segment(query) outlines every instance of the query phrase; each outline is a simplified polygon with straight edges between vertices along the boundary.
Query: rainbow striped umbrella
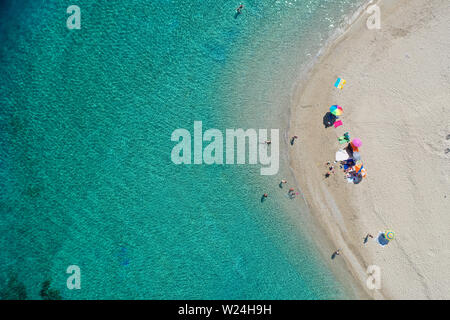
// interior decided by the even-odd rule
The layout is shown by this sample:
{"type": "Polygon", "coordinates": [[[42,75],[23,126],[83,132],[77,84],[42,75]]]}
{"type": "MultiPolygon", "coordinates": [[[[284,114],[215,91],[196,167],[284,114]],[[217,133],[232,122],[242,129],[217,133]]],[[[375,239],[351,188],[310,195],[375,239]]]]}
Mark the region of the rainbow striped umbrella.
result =
{"type": "Polygon", "coordinates": [[[393,231],[388,230],[388,231],[385,232],[385,238],[389,240],[393,240],[395,235],[393,231]]]}
{"type": "Polygon", "coordinates": [[[343,108],[338,105],[332,105],[330,108],[330,112],[334,115],[338,116],[343,114],[343,108]]]}

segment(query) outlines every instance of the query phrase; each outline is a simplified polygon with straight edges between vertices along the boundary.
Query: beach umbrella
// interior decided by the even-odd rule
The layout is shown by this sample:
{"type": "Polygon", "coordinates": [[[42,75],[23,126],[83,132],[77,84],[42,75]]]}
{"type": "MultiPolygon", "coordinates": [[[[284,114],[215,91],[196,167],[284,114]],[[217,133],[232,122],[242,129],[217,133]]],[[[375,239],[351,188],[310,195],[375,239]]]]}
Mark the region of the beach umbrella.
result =
{"type": "Polygon", "coordinates": [[[347,81],[341,78],[337,78],[336,82],[335,82],[334,86],[339,89],[342,89],[346,82],[347,81]]]}
{"type": "Polygon", "coordinates": [[[351,143],[352,145],[353,146],[357,148],[361,147],[362,143],[362,141],[358,138],[354,138],[351,143]]]}
{"type": "Polygon", "coordinates": [[[395,235],[393,231],[389,230],[387,231],[386,231],[384,235],[386,239],[391,240],[393,240],[395,235]]]}
{"type": "Polygon", "coordinates": [[[337,161],[341,161],[348,160],[349,158],[349,157],[348,153],[344,150],[338,150],[335,155],[336,162],[337,161]]]}
{"type": "Polygon", "coordinates": [[[359,152],[353,152],[352,158],[355,160],[361,160],[361,157],[359,152]]]}
{"type": "Polygon", "coordinates": [[[358,173],[363,169],[363,165],[361,161],[357,161],[355,166],[352,168],[354,169],[356,173],[358,173]]]}
{"type": "Polygon", "coordinates": [[[387,239],[385,235],[386,234],[380,231],[377,237],[376,236],[376,241],[379,245],[383,247],[387,245],[388,244],[390,240],[387,239]]]}
{"type": "Polygon", "coordinates": [[[337,105],[333,105],[330,107],[330,111],[333,115],[338,116],[343,114],[343,110],[342,107],[341,107],[337,105]]]}
{"type": "Polygon", "coordinates": [[[353,183],[355,184],[359,184],[362,180],[363,178],[361,174],[357,174],[356,177],[353,178],[353,183]]]}

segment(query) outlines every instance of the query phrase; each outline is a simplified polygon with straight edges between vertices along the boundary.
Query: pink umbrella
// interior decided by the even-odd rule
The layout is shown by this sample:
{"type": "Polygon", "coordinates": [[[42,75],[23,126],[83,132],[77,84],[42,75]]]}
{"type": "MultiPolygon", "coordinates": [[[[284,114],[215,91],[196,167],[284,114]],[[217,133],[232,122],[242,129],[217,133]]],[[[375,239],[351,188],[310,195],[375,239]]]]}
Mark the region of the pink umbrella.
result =
{"type": "Polygon", "coordinates": [[[352,145],[356,147],[357,148],[358,148],[362,145],[362,141],[358,138],[354,138],[352,141],[352,145]]]}

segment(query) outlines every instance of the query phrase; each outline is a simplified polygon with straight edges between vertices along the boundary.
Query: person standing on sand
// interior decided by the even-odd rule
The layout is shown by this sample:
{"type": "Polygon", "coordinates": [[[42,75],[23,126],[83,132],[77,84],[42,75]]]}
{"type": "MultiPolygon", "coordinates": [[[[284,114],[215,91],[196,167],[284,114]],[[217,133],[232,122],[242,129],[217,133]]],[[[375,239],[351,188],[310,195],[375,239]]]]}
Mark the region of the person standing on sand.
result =
{"type": "Polygon", "coordinates": [[[369,237],[372,238],[374,237],[372,235],[368,233],[365,237],[364,239],[364,243],[365,245],[368,241],[369,237]]]}
{"type": "Polygon", "coordinates": [[[334,259],[335,257],[340,255],[341,249],[339,249],[335,251],[332,255],[331,259],[334,259]]]}
{"type": "Polygon", "coordinates": [[[290,144],[291,142],[291,145],[294,145],[295,140],[299,138],[297,137],[299,136],[295,135],[291,138],[290,144]]]}

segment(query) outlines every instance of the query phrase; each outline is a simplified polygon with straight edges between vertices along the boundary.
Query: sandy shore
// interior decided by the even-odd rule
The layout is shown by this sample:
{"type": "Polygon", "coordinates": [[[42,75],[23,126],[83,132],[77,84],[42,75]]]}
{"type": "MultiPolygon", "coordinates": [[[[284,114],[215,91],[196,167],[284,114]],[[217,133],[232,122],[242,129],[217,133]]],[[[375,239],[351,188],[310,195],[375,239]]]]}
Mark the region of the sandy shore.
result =
{"type": "Polygon", "coordinates": [[[336,248],[342,248],[342,254],[331,263],[345,263],[353,275],[370,296],[376,299],[450,299],[450,114],[450,3],[446,0],[383,0],[378,2],[381,12],[381,30],[369,30],[365,23],[370,14],[364,13],[329,49],[321,58],[297,93],[291,111],[290,136],[297,134],[300,138],[290,152],[291,165],[312,213],[330,236],[336,248]],[[333,176],[325,180],[326,161],[334,160],[335,153],[341,146],[336,139],[346,131],[352,138],[358,137],[364,142],[360,152],[368,176],[358,185],[348,184],[338,166],[333,176]],[[336,104],[344,108],[343,127],[325,129],[322,118],[330,106],[336,104]],[[395,230],[396,238],[384,248],[371,239],[364,246],[363,239],[368,232],[375,236],[386,229],[395,230]],[[370,264],[381,267],[381,290],[369,290],[366,286],[367,268],[370,264]],[[343,77],[347,82],[342,91],[333,87],[336,77],[343,77]]]}

